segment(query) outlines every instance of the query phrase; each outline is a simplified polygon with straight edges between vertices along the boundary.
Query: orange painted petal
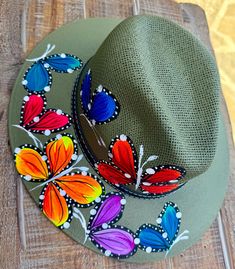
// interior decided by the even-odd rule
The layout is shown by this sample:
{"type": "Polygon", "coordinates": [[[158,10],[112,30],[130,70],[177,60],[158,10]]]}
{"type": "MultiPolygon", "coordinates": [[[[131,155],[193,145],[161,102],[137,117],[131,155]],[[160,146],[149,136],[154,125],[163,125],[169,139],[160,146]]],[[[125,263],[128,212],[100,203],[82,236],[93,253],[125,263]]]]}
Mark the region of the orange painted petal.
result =
{"type": "Polygon", "coordinates": [[[53,141],[47,144],[46,149],[46,154],[48,158],[50,165],[50,170],[53,176],[54,176],[62,171],[69,163],[74,152],[74,146],[73,142],[71,138],[67,136],[63,136],[59,139],[53,141]]]}
{"type": "Polygon", "coordinates": [[[91,176],[89,175],[85,176],[81,174],[74,174],[72,175],[68,175],[61,177],[58,179],[56,179],[56,183],[66,192],[68,196],[78,203],[84,205],[88,204],[92,202],[98,197],[102,194],[102,185],[91,176]]]}
{"type": "Polygon", "coordinates": [[[15,159],[16,164],[16,168],[19,173],[24,176],[30,176],[32,180],[37,180],[42,181],[47,179],[48,177],[48,170],[46,162],[42,159],[42,157],[36,150],[29,148],[23,148],[16,154],[15,159]]]}
{"type": "Polygon", "coordinates": [[[44,195],[43,193],[44,197],[42,207],[43,212],[53,224],[57,226],[61,226],[63,224],[67,221],[69,217],[69,213],[68,206],[66,202],[65,197],[61,195],[59,191],[53,183],[49,183],[45,190],[44,195]]]}

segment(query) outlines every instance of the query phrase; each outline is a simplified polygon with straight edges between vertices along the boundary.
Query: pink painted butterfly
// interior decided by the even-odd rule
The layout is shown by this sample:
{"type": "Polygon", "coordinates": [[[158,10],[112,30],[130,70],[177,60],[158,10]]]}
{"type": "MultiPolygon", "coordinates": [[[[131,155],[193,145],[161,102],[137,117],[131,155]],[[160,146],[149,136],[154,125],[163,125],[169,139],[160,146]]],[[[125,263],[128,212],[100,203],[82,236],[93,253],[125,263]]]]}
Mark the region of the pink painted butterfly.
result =
{"type": "Polygon", "coordinates": [[[21,110],[20,123],[19,125],[13,125],[27,132],[29,136],[33,139],[37,147],[37,142],[40,142],[36,137],[31,134],[33,133],[43,134],[48,136],[52,133],[61,131],[67,129],[71,125],[72,119],[69,115],[65,113],[60,109],[51,109],[53,108],[47,109],[46,106],[46,98],[44,95],[34,94],[29,94],[24,97],[21,110]]]}
{"type": "Polygon", "coordinates": [[[118,258],[126,258],[131,256],[135,253],[137,249],[134,240],[134,233],[130,230],[123,226],[113,224],[121,218],[124,208],[126,201],[124,197],[121,193],[116,192],[112,192],[102,197],[100,203],[90,210],[90,217],[86,232],[87,236],[96,247],[99,248],[104,255],[118,258]]]}
{"type": "Polygon", "coordinates": [[[104,161],[100,161],[95,164],[95,166],[98,172],[107,182],[120,187],[131,184],[135,184],[135,188],[140,190],[143,194],[151,196],[161,196],[171,192],[179,188],[182,184],[180,180],[185,176],[185,170],[181,167],[174,165],[161,165],[154,167],[148,168],[144,170],[144,166],[149,162],[157,159],[157,156],[153,155],[149,157],[146,161],[142,163],[143,154],[144,152],[143,145],[140,146],[139,159],[137,156],[136,150],[130,138],[122,134],[111,141],[108,154],[109,158],[109,162],[104,161]]]}

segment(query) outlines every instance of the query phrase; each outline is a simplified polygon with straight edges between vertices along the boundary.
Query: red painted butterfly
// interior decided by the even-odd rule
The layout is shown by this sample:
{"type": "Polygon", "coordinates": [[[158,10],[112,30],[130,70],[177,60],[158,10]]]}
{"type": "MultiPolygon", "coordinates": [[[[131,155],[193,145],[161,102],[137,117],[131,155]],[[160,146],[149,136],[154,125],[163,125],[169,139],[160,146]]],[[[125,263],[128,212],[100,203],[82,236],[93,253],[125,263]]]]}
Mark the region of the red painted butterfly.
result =
{"type": "Polygon", "coordinates": [[[60,109],[46,109],[46,98],[44,95],[35,94],[31,94],[31,93],[23,98],[23,101],[21,110],[20,125],[13,125],[27,132],[29,136],[33,139],[37,147],[40,142],[32,133],[36,133],[43,134],[47,136],[54,132],[56,132],[67,129],[71,124],[72,119],[69,115],[65,113],[60,109]]]}
{"type": "Polygon", "coordinates": [[[174,165],[161,165],[154,167],[148,168],[144,170],[144,166],[149,162],[157,159],[158,157],[154,155],[150,156],[146,161],[142,162],[144,150],[143,145],[140,146],[139,159],[137,156],[136,150],[130,138],[122,134],[111,141],[109,149],[109,162],[103,161],[97,162],[95,166],[98,172],[107,182],[120,187],[131,184],[135,184],[135,188],[140,190],[143,194],[155,196],[161,196],[171,192],[183,185],[181,179],[185,176],[186,172],[184,168],[174,165]]]}

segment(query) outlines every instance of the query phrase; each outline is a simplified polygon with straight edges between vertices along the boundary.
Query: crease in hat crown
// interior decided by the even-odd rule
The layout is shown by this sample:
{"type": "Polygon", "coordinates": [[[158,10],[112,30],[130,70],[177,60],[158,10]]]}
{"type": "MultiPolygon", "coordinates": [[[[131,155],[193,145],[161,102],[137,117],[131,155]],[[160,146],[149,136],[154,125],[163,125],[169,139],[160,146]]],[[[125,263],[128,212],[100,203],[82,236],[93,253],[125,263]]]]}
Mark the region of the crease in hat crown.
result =
{"type": "Polygon", "coordinates": [[[186,179],[190,179],[204,173],[210,166],[215,154],[217,144],[219,108],[219,97],[220,86],[216,64],[212,54],[195,38],[178,25],[172,26],[172,22],[160,17],[143,15],[131,17],[119,24],[108,36],[94,55],[83,69],[78,87],[81,88],[81,82],[88,69],[92,69],[92,93],[101,84],[115,95],[120,104],[120,114],[115,120],[106,125],[96,127],[107,145],[115,135],[124,134],[130,136],[137,150],[140,145],[144,145],[146,158],[154,154],[160,156],[150,165],[155,166],[162,164],[175,164],[184,167],[188,173],[186,179]],[[177,36],[173,31],[177,27],[177,36]]]}

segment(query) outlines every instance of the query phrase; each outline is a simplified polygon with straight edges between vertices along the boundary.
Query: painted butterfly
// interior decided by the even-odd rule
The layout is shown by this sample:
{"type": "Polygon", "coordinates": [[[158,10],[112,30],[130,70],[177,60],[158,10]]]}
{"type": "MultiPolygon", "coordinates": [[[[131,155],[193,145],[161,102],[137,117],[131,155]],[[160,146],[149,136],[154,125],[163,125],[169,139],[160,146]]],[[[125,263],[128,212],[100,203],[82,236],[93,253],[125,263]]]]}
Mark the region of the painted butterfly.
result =
{"type": "Polygon", "coordinates": [[[177,243],[182,240],[186,240],[190,237],[187,235],[190,231],[186,230],[182,233],[178,235],[180,227],[182,214],[178,209],[177,205],[171,202],[167,202],[164,207],[160,214],[156,220],[158,225],[149,224],[145,224],[140,227],[136,233],[135,243],[139,245],[137,246],[148,253],[155,252],[160,252],[167,251],[166,256],[173,246],[177,243]]]}
{"type": "Polygon", "coordinates": [[[23,179],[29,182],[35,182],[39,183],[30,191],[43,187],[39,199],[39,203],[43,212],[57,227],[64,228],[69,228],[73,216],[71,208],[73,206],[84,207],[90,207],[95,201],[104,191],[104,187],[102,183],[92,175],[87,173],[88,169],[87,167],[76,167],[76,164],[82,159],[83,155],[78,155],[77,143],[70,134],[58,134],[55,139],[51,139],[44,145],[44,151],[42,152],[37,148],[31,145],[27,144],[15,149],[15,156],[16,168],[23,179]]]}
{"type": "Polygon", "coordinates": [[[110,256],[120,258],[125,258],[129,257],[135,253],[137,248],[134,242],[134,236],[133,232],[125,227],[114,224],[121,218],[124,208],[126,201],[124,197],[121,193],[115,192],[111,192],[101,198],[100,203],[90,210],[90,217],[86,232],[88,237],[94,245],[102,251],[106,256],[110,256]]]}
{"type": "Polygon", "coordinates": [[[36,147],[38,144],[38,139],[30,133],[35,133],[44,134],[48,136],[52,133],[67,129],[71,125],[72,119],[69,115],[65,113],[60,109],[46,109],[46,98],[44,95],[34,94],[29,94],[24,97],[22,106],[21,110],[20,125],[13,125],[27,132],[30,137],[34,140],[36,147]]]}
{"type": "Polygon", "coordinates": [[[56,46],[48,44],[46,50],[40,57],[32,59],[27,59],[27,61],[35,62],[27,69],[24,75],[22,82],[22,84],[27,91],[31,93],[40,93],[49,92],[52,82],[52,76],[50,70],[52,70],[61,73],[71,73],[75,70],[80,69],[83,65],[81,60],[77,57],[73,55],[64,53],[47,56],[56,46]]]}
{"type": "Polygon", "coordinates": [[[118,116],[120,110],[120,106],[114,95],[100,84],[96,90],[95,90],[91,98],[91,83],[92,79],[91,70],[89,69],[84,78],[82,82],[80,96],[81,94],[81,98],[82,106],[84,113],[93,125],[98,124],[104,124],[114,119],[118,116]]]}
{"type": "Polygon", "coordinates": [[[180,181],[184,176],[186,172],[183,168],[175,165],[162,165],[150,168],[147,168],[143,173],[143,167],[149,162],[157,159],[157,156],[153,155],[149,157],[146,161],[142,163],[143,151],[143,145],[140,146],[139,159],[137,156],[136,150],[130,138],[122,134],[111,141],[108,154],[109,158],[109,162],[104,161],[100,161],[95,164],[95,166],[98,172],[107,182],[117,186],[131,184],[135,184],[136,189],[140,188],[141,192],[147,195],[164,195],[179,188],[182,184],[180,181]]]}

